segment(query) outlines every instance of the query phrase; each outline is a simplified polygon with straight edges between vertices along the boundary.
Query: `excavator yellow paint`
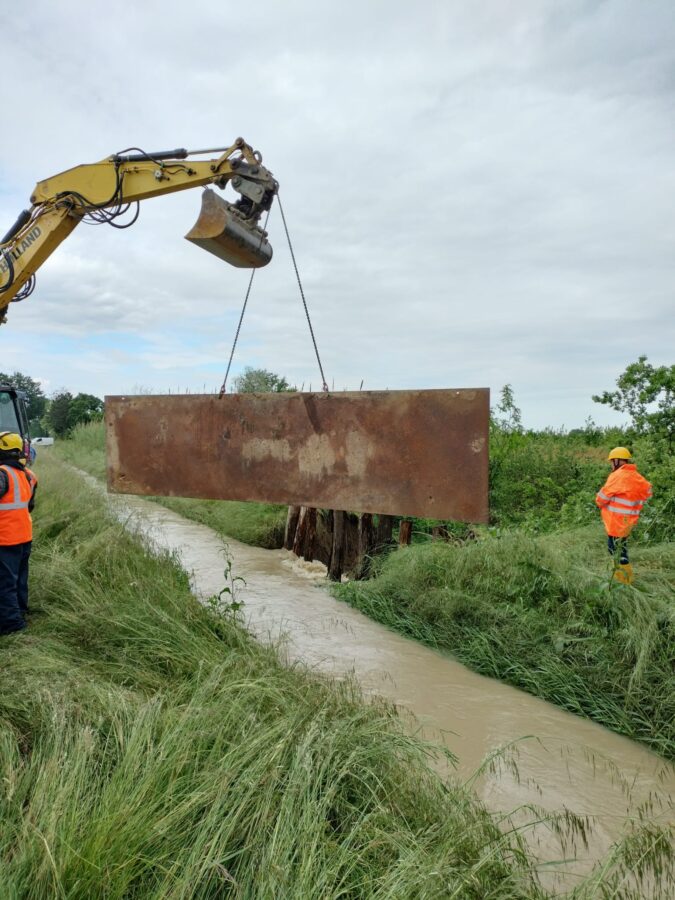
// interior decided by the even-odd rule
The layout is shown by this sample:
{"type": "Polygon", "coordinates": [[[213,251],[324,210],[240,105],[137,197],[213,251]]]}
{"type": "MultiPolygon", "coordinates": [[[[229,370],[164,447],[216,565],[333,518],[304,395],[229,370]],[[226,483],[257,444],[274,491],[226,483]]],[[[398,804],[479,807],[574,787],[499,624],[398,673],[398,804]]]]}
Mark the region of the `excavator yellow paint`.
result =
{"type": "Polygon", "coordinates": [[[213,254],[233,266],[247,268],[258,268],[267,265],[272,257],[272,247],[266,238],[266,234],[260,227],[253,230],[242,222],[235,207],[221,198],[210,189],[203,191],[201,211],[197,221],[191,230],[185,236],[189,241],[213,254]]]}
{"type": "Polygon", "coordinates": [[[111,218],[124,213],[132,203],[174,192],[211,184],[223,190],[229,183],[241,197],[236,204],[225,203],[209,190],[202,206],[202,214],[187,238],[234,266],[255,268],[266,265],[272,257],[272,249],[258,223],[261,215],[269,210],[279,185],[262,163],[262,157],[240,137],[230,147],[222,148],[219,158],[200,160],[190,158],[217,150],[188,151],[182,148],[151,153],[123,151],[97,163],[77,166],[37,183],[31,195],[31,208],[23,211],[8,232],[0,238],[0,325],[6,320],[5,310],[12,301],[22,299],[32,291],[34,275],[59,245],[83,219],[93,215],[100,222],[103,210],[109,210],[111,218]]]}

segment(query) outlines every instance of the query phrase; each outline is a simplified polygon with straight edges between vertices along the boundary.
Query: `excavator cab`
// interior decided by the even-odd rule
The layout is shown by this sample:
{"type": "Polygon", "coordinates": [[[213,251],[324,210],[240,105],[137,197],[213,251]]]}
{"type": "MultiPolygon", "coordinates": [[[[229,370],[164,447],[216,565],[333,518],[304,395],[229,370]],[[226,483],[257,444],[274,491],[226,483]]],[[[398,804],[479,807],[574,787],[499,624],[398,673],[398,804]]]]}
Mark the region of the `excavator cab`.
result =
{"type": "Polygon", "coordinates": [[[227,202],[210,189],[205,189],[202,195],[202,204],[199,217],[192,229],[185,235],[186,239],[213,254],[233,266],[244,268],[259,268],[269,264],[273,252],[265,231],[247,217],[252,205],[248,197],[244,196],[234,204],[227,202]]]}
{"type": "Polygon", "coordinates": [[[20,435],[23,439],[26,458],[31,462],[34,457],[34,451],[32,452],[28,418],[27,413],[27,400],[25,394],[21,391],[8,384],[0,384],[0,432],[9,431],[20,435]]]}

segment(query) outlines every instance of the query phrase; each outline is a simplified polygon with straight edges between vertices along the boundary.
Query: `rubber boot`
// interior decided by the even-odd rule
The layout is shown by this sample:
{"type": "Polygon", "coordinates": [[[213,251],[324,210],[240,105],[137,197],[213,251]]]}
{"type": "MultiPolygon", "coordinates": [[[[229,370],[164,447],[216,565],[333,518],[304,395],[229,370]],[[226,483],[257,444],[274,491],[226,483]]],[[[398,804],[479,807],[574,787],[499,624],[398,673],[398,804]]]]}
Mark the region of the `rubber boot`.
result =
{"type": "Polygon", "coordinates": [[[614,579],[623,584],[632,584],[634,580],[632,565],[629,563],[624,564],[619,564],[615,569],[613,575],[614,579]]]}

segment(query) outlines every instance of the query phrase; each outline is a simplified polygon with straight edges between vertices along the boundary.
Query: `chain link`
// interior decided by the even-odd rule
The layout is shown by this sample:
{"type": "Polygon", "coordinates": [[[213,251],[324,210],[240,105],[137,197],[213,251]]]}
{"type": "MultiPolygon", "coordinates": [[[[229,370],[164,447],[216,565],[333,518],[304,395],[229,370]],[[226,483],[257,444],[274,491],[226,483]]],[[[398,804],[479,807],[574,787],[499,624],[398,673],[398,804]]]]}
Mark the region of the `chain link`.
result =
{"type": "MultiPolygon", "coordinates": [[[[227,367],[224,379],[219,392],[219,399],[222,398],[226,391],[227,382],[240,332],[243,320],[250,294],[256,270],[257,269],[253,268],[246,292],[242,309],[235,335],[227,367]]],[[[271,209],[271,207],[267,212],[258,250],[262,244],[266,231],[271,209]]]]}
{"type": "MultiPolygon", "coordinates": [[[[291,240],[279,194],[277,192],[277,198],[287,240],[296,277],[318,365],[322,382],[322,390],[327,393],[329,389],[325,376],[309,312],[291,240]]],[[[219,399],[225,394],[229,375],[244,316],[247,306],[256,269],[253,269],[250,278],[232,347],[224,379],[219,392],[219,399]]],[[[266,233],[270,211],[269,209],[262,231],[266,233]]],[[[261,244],[263,238],[261,235],[261,244]]]]}

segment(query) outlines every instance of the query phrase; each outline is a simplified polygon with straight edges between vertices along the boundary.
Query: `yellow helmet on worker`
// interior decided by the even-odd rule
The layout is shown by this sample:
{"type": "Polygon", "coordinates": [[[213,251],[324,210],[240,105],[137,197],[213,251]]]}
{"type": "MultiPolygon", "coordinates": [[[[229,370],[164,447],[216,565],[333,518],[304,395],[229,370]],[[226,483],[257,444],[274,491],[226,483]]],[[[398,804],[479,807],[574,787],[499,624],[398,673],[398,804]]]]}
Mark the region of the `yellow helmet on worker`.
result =
{"type": "Polygon", "coordinates": [[[611,450],[607,458],[610,461],[616,459],[630,460],[632,456],[631,452],[625,447],[617,447],[611,450]]]}
{"type": "Polygon", "coordinates": [[[3,461],[8,462],[15,461],[25,466],[27,462],[25,446],[23,438],[19,434],[6,431],[0,433],[0,465],[3,461]]]}
{"type": "Polygon", "coordinates": [[[20,435],[12,432],[4,431],[6,432],[0,432],[0,452],[22,451],[23,454],[24,446],[24,442],[20,435]]]}

